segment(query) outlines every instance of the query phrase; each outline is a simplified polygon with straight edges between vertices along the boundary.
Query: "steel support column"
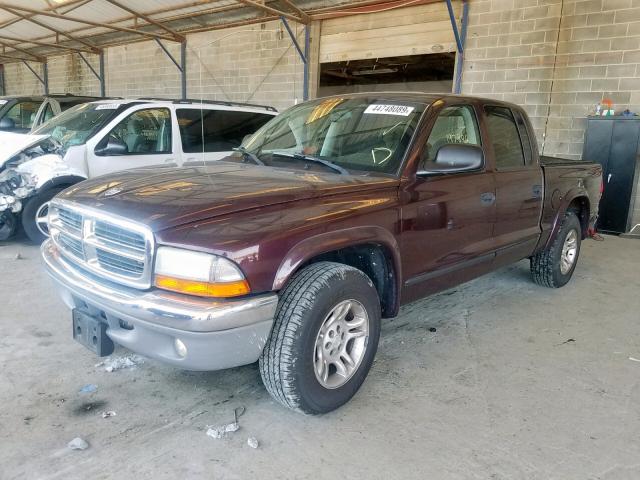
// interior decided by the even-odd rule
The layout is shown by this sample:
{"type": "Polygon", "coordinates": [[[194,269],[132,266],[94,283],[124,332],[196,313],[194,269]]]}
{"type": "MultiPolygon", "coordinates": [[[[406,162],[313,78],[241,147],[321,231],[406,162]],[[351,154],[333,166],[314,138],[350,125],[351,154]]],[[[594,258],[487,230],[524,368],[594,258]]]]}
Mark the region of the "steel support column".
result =
{"type": "Polygon", "coordinates": [[[105,97],[106,95],[105,75],[104,52],[102,51],[99,55],[99,61],[100,83],[100,96],[105,97]]]}
{"type": "Polygon", "coordinates": [[[103,98],[105,95],[105,90],[104,67],[104,52],[99,53],[99,74],[81,52],[78,52],[78,55],[90,70],[92,73],[98,80],[100,84],[100,94],[103,98]]]}
{"type": "Polygon", "coordinates": [[[454,93],[458,94],[461,93],[462,79],[462,74],[464,62],[464,58],[468,21],[469,4],[467,0],[463,0],[462,16],[460,29],[458,29],[458,25],[455,16],[451,0],[446,0],[447,7],[456,43],[457,49],[455,73],[454,86],[454,93]]]}
{"type": "Polygon", "coordinates": [[[159,39],[155,39],[156,43],[159,45],[162,50],[171,61],[181,73],[181,98],[186,101],[187,95],[186,70],[186,42],[182,42],[180,45],[180,64],[159,39]]]}
{"type": "Polygon", "coordinates": [[[303,71],[303,100],[308,100],[309,92],[309,62],[308,62],[310,47],[310,29],[309,25],[305,25],[305,34],[304,53],[301,48],[287,20],[283,15],[280,18],[288,33],[292,42],[300,57],[303,63],[304,70],[303,71]]]}
{"type": "Polygon", "coordinates": [[[48,68],[46,62],[42,63],[43,67],[43,71],[42,76],[37,73],[33,67],[32,68],[26,60],[22,60],[23,64],[27,67],[43,86],[44,92],[45,95],[49,93],[48,78],[48,68]]]}

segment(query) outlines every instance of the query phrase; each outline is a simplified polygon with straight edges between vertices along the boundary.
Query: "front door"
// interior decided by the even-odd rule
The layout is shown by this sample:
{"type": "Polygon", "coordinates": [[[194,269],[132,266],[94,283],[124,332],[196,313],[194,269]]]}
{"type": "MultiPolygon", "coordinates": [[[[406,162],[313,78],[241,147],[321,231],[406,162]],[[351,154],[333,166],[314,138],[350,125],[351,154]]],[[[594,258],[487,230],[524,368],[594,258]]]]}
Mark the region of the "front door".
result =
{"type": "MultiPolygon", "coordinates": [[[[404,284],[403,301],[409,301],[461,282],[485,272],[491,268],[493,257],[493,229],[495,217],[495,191],[493,175],[484,166],[478,171],[440,175],[418,176],[416,182],[408,190],[409,203],[403,206],[402,214],[403,220],[401,233],[404,284]]],[[[422,169],[428,170],[428,163],[434,161],[438,151],[443,145],[455,143],[482,146],[477,119],[477,112],[473,106],[461,104],[444,107],[438,115],[430,134],[422,156],[422,169]]]]}
{"type": "Polygon", "coordinates": [[[153,165],[178,165],[175,142],[173,140],[171,110],[165,107],[158,108],[147,108],[136,110],[121,121],[99,140],[95,148],[88,148],[90,177],[97,176],[118,171],[153,165]],[[101,150],[110,140],[122,146],[124,151],[117,154],[108,153],[101,153],[101,150]]]}

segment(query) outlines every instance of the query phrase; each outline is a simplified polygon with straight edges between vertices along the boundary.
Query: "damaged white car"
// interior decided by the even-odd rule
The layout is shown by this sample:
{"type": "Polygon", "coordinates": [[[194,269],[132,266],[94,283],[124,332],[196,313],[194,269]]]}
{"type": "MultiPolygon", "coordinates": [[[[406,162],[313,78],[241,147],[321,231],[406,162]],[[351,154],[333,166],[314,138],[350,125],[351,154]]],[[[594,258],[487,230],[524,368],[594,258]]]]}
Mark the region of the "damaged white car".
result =
{"type": "Polygon", "coordinates": [[[47,218],[49,201],[61,191],[83,180],[112,172],[153,165],[176,166],[191,162],[217,160],[228,155],[241,144],[244,137],[255,132],[278,112],[271,107],[226,102],[154,100],[139,99],[135,100],[110,100],[87,103],[73,108],[52,119],[27,135],[0,132],[0,241],[9,238],[21,224],[28,237],[35,242],[40,242],[48,236],[47,218]]]}

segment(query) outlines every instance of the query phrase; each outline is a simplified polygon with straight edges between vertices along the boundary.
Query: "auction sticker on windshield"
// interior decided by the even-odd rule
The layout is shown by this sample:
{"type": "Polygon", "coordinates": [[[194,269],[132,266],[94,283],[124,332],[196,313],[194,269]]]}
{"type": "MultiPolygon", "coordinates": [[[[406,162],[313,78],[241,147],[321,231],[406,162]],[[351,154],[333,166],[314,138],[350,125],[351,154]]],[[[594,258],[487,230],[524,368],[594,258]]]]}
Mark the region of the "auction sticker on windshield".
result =
{"type": "Polygon", "coordinates": [[[0,105],[4,105],[4,104],[8,103],[8,100],[4,100],[0,99],[0,105]]]}
{"type": "Polygon", "coordinates": [[[118,108],[119,106],[119,104],[101,104],[96,107],[96,110],[114,110],[118,108]]]}
{"type": "Polygon", "coordinates": [[[415,107],[400,105],[376,104],[372,104],[367,107],[364,113],[371,114],[396,115],[403,116],[407,116],[411,114],[415,108],[415,107]]]}

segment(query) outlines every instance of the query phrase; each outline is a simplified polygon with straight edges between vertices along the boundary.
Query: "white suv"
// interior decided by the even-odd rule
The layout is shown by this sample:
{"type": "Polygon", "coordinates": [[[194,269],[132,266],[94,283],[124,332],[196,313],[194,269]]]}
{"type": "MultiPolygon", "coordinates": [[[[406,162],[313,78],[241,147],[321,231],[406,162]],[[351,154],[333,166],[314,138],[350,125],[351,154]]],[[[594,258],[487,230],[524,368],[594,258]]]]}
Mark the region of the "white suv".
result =
{"type": "Polygon", "coordinates": [[[278,113],[273,107],[225,102],[195,101],[177,101],[155,99],[105,100],[79,105],[52,119],[28,135],[0,133],[0,241],[12,235],[21,218],[23,228],[32,241],[42,241],[48,234],[47,225],[48,201],[60,191],[85,179],[117,171],[152,165],[183,165],[187,163],[217,160],[228,155],[241,144],[244,137],[253,133],[278,113]]]}

